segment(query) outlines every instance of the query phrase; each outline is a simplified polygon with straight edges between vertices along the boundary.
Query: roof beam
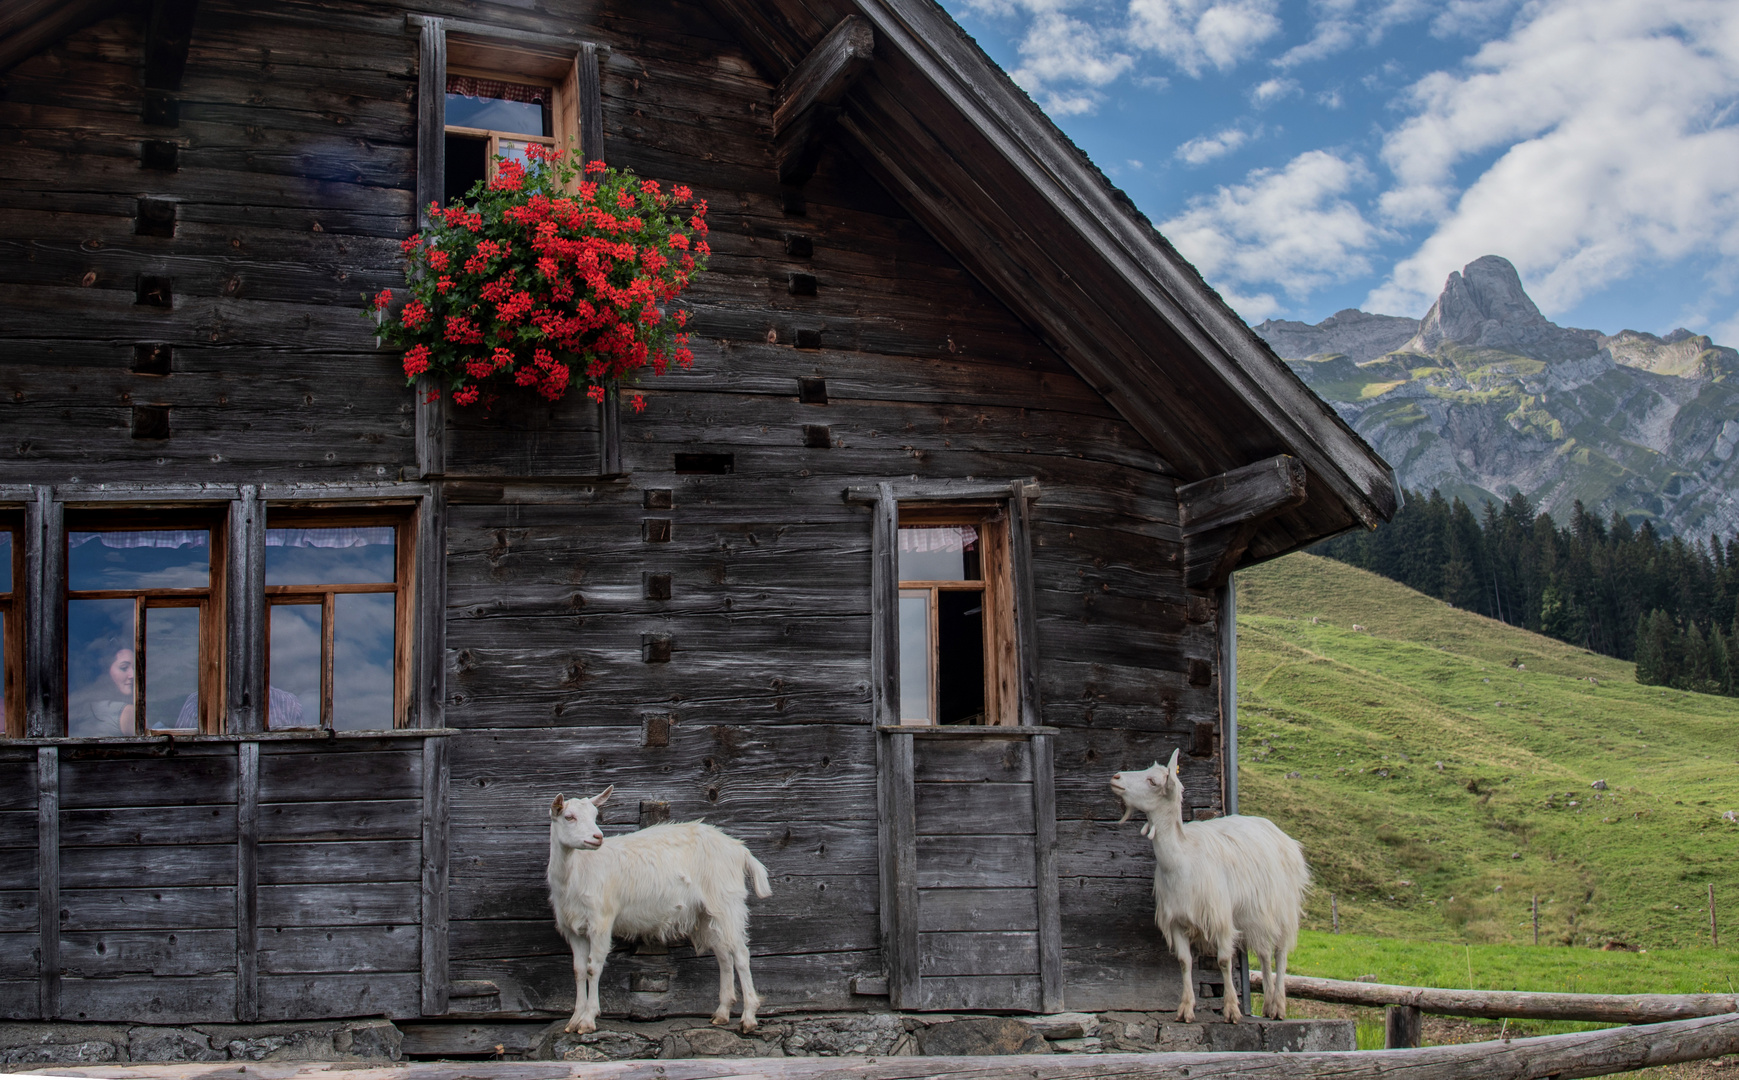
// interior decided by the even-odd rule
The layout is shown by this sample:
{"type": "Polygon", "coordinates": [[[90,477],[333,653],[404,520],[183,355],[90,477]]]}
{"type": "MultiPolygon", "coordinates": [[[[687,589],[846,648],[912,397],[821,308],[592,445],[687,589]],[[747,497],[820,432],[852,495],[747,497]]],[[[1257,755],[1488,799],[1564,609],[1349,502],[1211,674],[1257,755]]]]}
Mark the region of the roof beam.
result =
{"type": "Polygon", "coordinates": [[[1245,552],[1261,524],[1305,502],[1307,495],[1307,473],[1302,461],[1287,455],[1280,455],[1178,488],[1180,525],[1185,548],[1185,578],[1188,588],[1214,588],[1224,583],[1245,552]]]}
{"type": "Polygon", "coordinates": [[[843,18],[795,68],[779,87],[773,121],[780,182],[800,186],[813,174],[823,140],[839,114],[839,103],[849,87],[873,57],[874,33],[868,21],[854,14],[843,18]]]}
{"type": "Polygon", "coordinates": [[[185,73],[197,0],[155,0],[148,25],[144,53],[144,121],[148,124],[175,127],[179,122],[179,93],[185,73]]]}

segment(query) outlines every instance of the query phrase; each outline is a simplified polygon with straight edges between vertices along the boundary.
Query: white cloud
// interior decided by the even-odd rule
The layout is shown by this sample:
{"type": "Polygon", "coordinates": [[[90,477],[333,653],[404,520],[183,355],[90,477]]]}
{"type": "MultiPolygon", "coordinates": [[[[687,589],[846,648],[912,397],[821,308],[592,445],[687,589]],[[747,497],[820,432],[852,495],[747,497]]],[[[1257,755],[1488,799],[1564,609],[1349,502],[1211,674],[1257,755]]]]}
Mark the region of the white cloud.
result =
{"type": "Polygon", "coordinates": [[[1186,142],[1178,147],[1174,156],[1192,166],[1204,164],[1229,154],[1248,141],[1249,136],[1243,129],[1229,128],[1212,135],[1199,136],[1186,142]]]}
{"type": "Polygon", "coordinates": [[[1338,110],[1344,106],[1344,97],[1338,88],[1319,92],[1316,96],[1316,101],[1327,109],[1338,110]]]}
{"type": "Polygon", "coordinates": [[[1669,262],[1695,254],[1731,259],[1739,255],[1739,138],[1732,111],[1739,94],[1739,5],[1717,0],[1549,0],[1528,13],[1505,38],[1485,44],[1459,71],[1434,73],[1414,84],[1406,99],[1415,114],[1386,137],[1382,154],[1397,182],[1378,202],[1388,222],[1431,226],[1431,234],[1365,302],[1373,310],[1412,313],[1426,307],[1448,272],[1483,254],[1502,254],[1516,264],[1541,308],[1550,315],[1654,262],[1669,262]],[[1489,154],[1496,159],[1465,187],[1456,170],[1489,154]]]}
{"type": "Polygon", "coordinates": [[[1258,46],[1281,31],[1277,0],[1131,0],[1129,7],[1129,39],[1135,45],[1152,51],[1171,61],[1190,76],[1199,76],[1207,66],[1224,71],[1252,55],[1258,46]]]}
{"type": "Polygon", "coordinates": [[[1252,88],[1249,93],[1252,104],[1259,108],[1265,107],[1275,102],[1299,93],[1301,89],[1297,81],[1289,78],[1271,78],[1252,88]]]}
{"type": "Polygon", "coordinates": [[[1111,35],[1059,10],[1039,10],[1018,46],[1022,62],[1010,75],[1019,83],[1041,98],[1041,103],[1052,115],[1071,115],[1091,111],[1100,100],[1096,89],[1112,82],[1129,69],[1135,59],[1113,47],[1111,35]]]}
{"type": "Polygon", "coordinates": [[[1361,162],[1318,150],[1298,155],[1281,170],[1259,169],[1249,173],[1244,184],[1219,187],[1215,194],[1193,198],[1186,211],[1161,225],[1161,230],[1247,320],[1262,318],[1280,309],[1272,293],[1251,288],[1272,284],[1294,299],[1301,299],[1317,288],[1371,272],[1367,253],[1385,236],[1346,196],[1371,178],[1361,162]]]}

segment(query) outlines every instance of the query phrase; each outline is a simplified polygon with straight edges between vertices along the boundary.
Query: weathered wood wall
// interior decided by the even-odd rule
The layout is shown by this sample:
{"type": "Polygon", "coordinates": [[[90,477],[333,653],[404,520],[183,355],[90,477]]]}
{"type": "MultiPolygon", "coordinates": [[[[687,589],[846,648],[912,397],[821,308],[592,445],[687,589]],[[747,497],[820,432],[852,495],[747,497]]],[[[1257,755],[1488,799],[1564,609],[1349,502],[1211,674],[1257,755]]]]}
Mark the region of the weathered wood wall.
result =
{"type": "Polygon", "coordinates": [[[327,740],[210,738],[153,745],[88,742],[0,749],[0,1016],[98,1021],[168,1023],[367,1015],[416,1016],[421,1014],[423,738],[410,737],[327,740]],[[43,935],[38,913],[47,895],[59,918],[43,935]]]}
{"type": "MultiPolygon", "coordinates": [[[[451,979],[495,984],[496,995],[455,998],[454,1010],[566,1011],[572,970],[548,919],[543,883],[549,798],[618,785],[606,824],[702,817],[742,837],[773,873],[775,897],[752,903],[756,982],[771,1006],[833,1009],[885,1004],[850,992],[851,976],[883,971],[877,917],[875,734],[869,723],[869,511],[842,501],[841,489],[895,476],[1034,478],[1043,486],[1030,523],[1043,720],[1052,738],[1067,1007],[1161,1007],[1176,986],[1151,925],[1151,858],[1133,823],[1117,829],[1107,776],[1197,744],[1195,726],[1218,718],[1213,599],[1185,591],[1172,469],[1108,405],[833,143],[801,193],[779,186],[771,130],[772,84],[700,5],[672,0],[521,6],[444,0],[419,11],[602,42],[606,150],[613,163],[692,186],[711,203],[713,269],[693,291],[696,366],[646,384],[647,412],[622,416],[622,479],[596,478],[596,415],[576,402],[529,409],[527,422],[451,414],[448,427],[447,724],[464,730],[452,743],[451,979]],[[732,454],[730,475],[678,474],[676,453],[732,454]],[[824,378],[828,404],[799,403],[798,377],[824,378]],[[670,574],[669,599],[649,599],[648,574],[670,574]],[[790,274],[814,275],[815,295],[792,295],[790,274]],[[808,238],[812,255],[788,255],[788,236],[808,238]]],[[[359,314],[362,294],[396,282],[397,239],[411,232],[417,40],[398,9],[338,0],[289,0],[266,8],[216,0],[199,5],[177,129],[140,122],[139,20],[112,18],[6,75],[0,122],[11,140],[0,182],[0,347],[18,359],[0,372],[0,479],[392,479],[415,464],[412,397],[359,314]],[[141,195],[178,200],[174,237],[134,235],[141,195]],[[131,374],[136,343],[174,343],[172,375],[131,374]],[[168,404],[169,439],[133,439],[132,405],[168,404]],[[141,274],[173,277],[172,311],[135,304],[141,274]],[[178,171],[140,168],[141,143],[177,143],[178,171]]],[[[418,830],[372,777],[327,796],[274,802],[271,752],[260,760],[259,1015],[398,1011],[414,1000],[405,913],[414,910],[418,830]],[[342,842],[384,857],[331,860],[312,848],[342,842]],[[371,968],[334,974],[354,945],[371,968]]],[[[603,993],[607,1012],[709,1012],[711,961],[680,950],[613,957],[603,993]]],[[[1193,807],[1219,809],[1217,739],[1184,770],[1193,807]]],[[[35,834],[12,850],[0,806],[0,905],[29,861],[35,834]]],[[[0,931],[33,936],[34,903],[0,910],[0,931]]],[[[233,874],[179,883],[177,889],[233,890],[233,874]]],[[[194,962],[163,978],[207,978],[194,962]]]]}

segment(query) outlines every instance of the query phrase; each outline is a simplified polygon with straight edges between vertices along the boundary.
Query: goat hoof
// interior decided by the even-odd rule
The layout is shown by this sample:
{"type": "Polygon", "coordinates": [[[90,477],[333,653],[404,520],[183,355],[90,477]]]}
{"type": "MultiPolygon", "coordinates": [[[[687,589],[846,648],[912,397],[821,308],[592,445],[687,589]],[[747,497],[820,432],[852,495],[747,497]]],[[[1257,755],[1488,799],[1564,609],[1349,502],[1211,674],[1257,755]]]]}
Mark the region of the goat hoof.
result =
{"type": "Polygon", "coordinates": [[[744,1017],[741,1022],[741,1032],[746,1035],[752,1033],[758,1028],[758,1021],[750,1017],[744,1017]]]}
{"type": "Polygon", "coordinates": [[[564,1032],[580,1034],[590,1033],[596,1030],[596,1025],[593,1021],[580,1019],[569,1020],[564,1028],[564,1032]]]}
{"type": "Polygon", "coordinates": [[[715,1014],[710,1018],[710,1023],[715,1026],[727,1026],[731,1023],[728,1014],[715,1014]]]}
{"type": "Polygon", "coordinates": [[[1194,1023],[1194,1018],[1193,1011],[1188,1011],[1180,1010],[1176,1017],[1176,1022],[1181,1023],[1194,1023]]]}

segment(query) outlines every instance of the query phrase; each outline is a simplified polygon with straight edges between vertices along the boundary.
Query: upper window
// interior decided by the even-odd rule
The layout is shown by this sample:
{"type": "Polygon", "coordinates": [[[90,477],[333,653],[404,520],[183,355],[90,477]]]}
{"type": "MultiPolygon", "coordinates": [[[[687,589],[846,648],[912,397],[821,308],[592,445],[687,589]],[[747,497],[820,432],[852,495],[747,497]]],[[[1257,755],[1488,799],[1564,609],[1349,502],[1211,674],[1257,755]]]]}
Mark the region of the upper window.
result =
{"type": "Polygon", "coordinates": [[[219,627],[212,605],[214,580],[221,580],[221,531],[208,522],[187,521],[169,529],[131,526],[115,519],[69,522],[66,537],[66,650],[68,735],[86,737],[217,730],[219,627]]]}
{"type": "Polygon", "coordinates": [[[900,716],[904,724],[1019,724],[1015,682],[1014,623],[1010,589],[1007,521],[1001,508],[900,509],[898,535],[900,716]]]}
{"type": "Polygon", "coordinates": [[[22,717],[23,709],[22,674],[23,632],[22,605],[17,598],[23,576],[21,539],[17,523],[0,517],[0,730],[13,737],[23,735],[22,717]]]}
{"type": "Polygon", "coordinates": [[[444,201],[462,198],[477,181],[492,178],[498,158],[528,163],[526,148],[534,143],[552,147],[557,144],[555,118],[558,87],[548,84],[448,73],[446,101],[444,201]]]}
{"type": "Polygon", "coordinates": [[[408,546],[402,540],[403,527],[396,519],[305,519],[279,513],[270,514],[266,542],[268,728],[316,728],[362,730],[394,727],[403,713],[408,686],[409,596],[404,584],[408,576],[408,546]]]}

